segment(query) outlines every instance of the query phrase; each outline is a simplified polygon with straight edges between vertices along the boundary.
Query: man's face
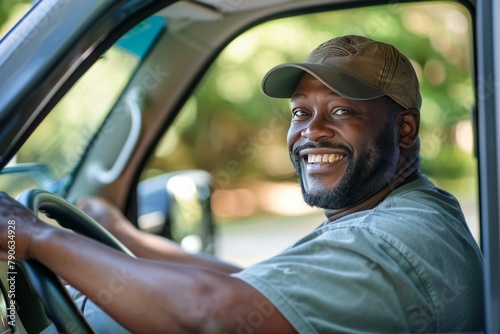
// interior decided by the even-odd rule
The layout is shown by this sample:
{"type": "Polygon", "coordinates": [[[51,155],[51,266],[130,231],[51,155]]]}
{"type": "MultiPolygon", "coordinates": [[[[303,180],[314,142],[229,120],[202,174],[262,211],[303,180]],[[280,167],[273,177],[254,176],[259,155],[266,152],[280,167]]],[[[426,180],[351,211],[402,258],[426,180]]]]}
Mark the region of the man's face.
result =
{"type": "Polygon", "coordinates": [[[394,111],[389,110],[388,97],[383,97],[366,101],[352,100],[337,95],[310,74],[304,74],[291,98],[292,118],[288,135],[288,144],[290,156],[299,176],[305,201],[310,205],[328,209],[337,209],[349,207],[362,202],[380,191],[389,183],[397,168],[398,154],[398,136],[394,122],[394,111]]]}

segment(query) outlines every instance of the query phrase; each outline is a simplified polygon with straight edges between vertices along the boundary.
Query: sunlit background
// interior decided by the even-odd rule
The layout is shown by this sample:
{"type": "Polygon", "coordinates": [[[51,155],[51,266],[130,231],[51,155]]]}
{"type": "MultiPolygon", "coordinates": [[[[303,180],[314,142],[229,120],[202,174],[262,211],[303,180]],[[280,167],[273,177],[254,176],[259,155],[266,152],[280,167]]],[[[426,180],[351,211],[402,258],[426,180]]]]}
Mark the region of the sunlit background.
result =
{"type": "MultiPolygon", "coordinates": [[[[174,124],[163,138],[142,177],[144,179],[175,170],[198,168],[209,171],[214,179],[213,210],[220,226],[253,225],[278,233],[286,234],[281,224],[295,222],[309,229],[321,223],[322,212],[304,205],[295,173],[289,159],[286,147],[286,135],[290,114],[287,100],[267,99],[260,90],[261,79],[270,68],[279,63],[301,61],[319,44],[333,37],[348,34],[358,34],[395,44],[412,61],[419,78],[423,97],[421,135],[422,170],[439,186],[454,193],[460,200],[474,235],[479,236],[477,205],[477,167],[473,152],[473,139],[470,112],[475,103],[472,82],[471,20],[467,12],[457,4],[449,2],[421,4],[393,4],[361,10],[345,10],[276,20],[251,29],[231,43],[216,60],[180,113],[174,124]]],[[[29,1],[3,0],[0,6],[0,31],[2,35],[30,5],[29,1]]],[[[96,111],[85,106],[88,100],[97,101],[100,95],[115,96],[95,87],[83,87],[85,100],[74,99],[65,108],[88,108],[87,113],[96,111]]],[[[128,64],[110,52],[103,60],[102,68],[107,68],[106,58],[110,64],[128,64]]],[[[26,154],[37,154],[41,148],[34,143],[26,154]]],[[[99,70],[110,82],[116,77],[104,70],[99,70]]],[[[253,257],[239,262],[244,265],[259,258],[253,257]]],[[[112,104],[111,99],[101,112],[112,104]]],[[[52,154],[69,154],[61,151],[52,154]]],[[[118,92],[115,84],[113,94],[118,92]]],[[[124,73],[123,69],[113,71],[124,73]]]]}
{"type": "Polygon", "coordinates": [[[29,8],[34,1],[22,0],[2,0],[0,3],[0,36],[2,36],[6,33],[8,29],[14,25],[17,21],[29,8]]]}
{"type": "MultiPolygon", "coordinates": [[[[289,160],[285,142],[289,119],[288,101],[277,101],[264,97],[259,88],[261,79],[272,66],[285,62],[304,60],[312,49],[325,40],[344,34],[360,34],[394,44],[411,59],[420,80],[423,98],[421,136],[422,170],[438,185],[454,193],[461,202],[474,235],[479,238],[477,195],[476,161],[473,152],[473,140],[470,112],[474,102],[471,74],[471,42],[470,17],[460,6],[448,4],[394,5],[361,10],[349,10],[278,20],[253,29],[231,43],[218,59],[182,112],[174,127],[166,136],[159,147],[146,175],[153,175],[169,169],[201,167],[212,172],[216,188],[213,199],[213,209],[220,224],[242,222],[272,230],[275,236],[283,233],[283,229],[302,227],[304,232],[318,224],[323,218],[321,211],[304,205],[294,171],[289,160]],[[289,216],[282,225],[269,223],[270,217],[289,216]],[[296,216],[301,217],[294,226],[289,222],[296,216]]],[[[255,253],[255,247],[249,242],[247,247],[255,253]]]]}

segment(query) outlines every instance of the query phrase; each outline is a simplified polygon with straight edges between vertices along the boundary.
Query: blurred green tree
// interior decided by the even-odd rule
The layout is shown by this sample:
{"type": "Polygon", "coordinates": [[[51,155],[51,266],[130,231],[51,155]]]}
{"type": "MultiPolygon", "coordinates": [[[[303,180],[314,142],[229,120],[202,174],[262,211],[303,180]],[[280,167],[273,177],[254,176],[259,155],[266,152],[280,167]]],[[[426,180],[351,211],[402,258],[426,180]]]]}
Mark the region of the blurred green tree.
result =
{"type": "MultiPolygon", "coordinates": [[[[212,173],[218,187],[230,189],[242,187],[259,181],[270,182],[296,181],[295,172],[290,164],[286,147],[286,135],[289,119],[288,101],[267,98],[260,90],[260,80],[272,66],[285,62],[302,61],[312,49],[322,42],[338,35],[358,34],[395,44],[412,61],[419,77],[423,97],[421,135],[422,171],[435,180],[474,178],[476,174],[476,162],[473,157],[470,112],[475,102],[472,84],[472,36],[471,19],[467,11],[456,2],[440,2],[405,4],[395,3],[363,9],[348,9],[275,20],[253,28],[233,41],[214,62],[158,147],[143,178],[174,170],[202,167],[212,173]]],[[[0,7],[0,34],[4,33],[29,7],[32,2],[23,0],[2,0],[0,7]]]]}
{"type": "Polygon", "coordinates": [[[337,35],[360,34],[396,45],[413,62],[420,80],[423,99],[421,132],[423,171],[434,178],[459,178],[471,175],[475,170],[475,161],[469,147],[460,146],[457,140],[457,124],[466,120],[465,135],[470,128],[469,111],[474,103],[471,76],[471,20],[464,8],[452,3],[434,3],[430,4],[396,4],[362,9],[346,10],[282,19],[267,23],[252,29],[232,42],[218,58],[198,87],[195,93],[166,137],[152,164],[151,174],[183,168],[205,168],[220,178],[219,187],[238,187],[238,183],[261,179],[275,181],[292,180],[296,178],[289,162],[285,143],[289,117],[288,102],[266,98],[260,91],[260,82],[265,73],[273,66],[283,62],[301,61],[318,44],[337,35]],[[242,172],[227,173],[238,169],[242,172]]]}

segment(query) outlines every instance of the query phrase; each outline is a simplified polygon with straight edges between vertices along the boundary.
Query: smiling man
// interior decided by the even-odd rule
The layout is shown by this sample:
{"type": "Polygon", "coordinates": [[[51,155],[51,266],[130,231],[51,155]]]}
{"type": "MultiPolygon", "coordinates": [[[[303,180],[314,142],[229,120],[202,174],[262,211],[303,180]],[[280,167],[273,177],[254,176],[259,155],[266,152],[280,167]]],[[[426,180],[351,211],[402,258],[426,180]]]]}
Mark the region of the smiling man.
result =
{"type": "Polygon", "coordinates": [[[263,91],[271,97],[291,99],[292,118],[288,136],[290,157],[297,171],[305,201],[310,205],[324,208],[327,219],[316,229],[276,256],[243,270],[207,257],[186,254],[168,241],[136,230],[117,209],[99,199],[89,198],[81,201],[80,206],[109,229],[138,256],[156,261],[131,258],[85,238],[43,224],[16,202],[4,195],[0,196],[1,241],[2,256],[6,257],[7,220],[16,220],[16,253],[19,258],[34,258],[44,263],[83,293],[99,303],[98,295],[117,271],[128,278],[126,287],[102,305],[109,314],[132,332],[224,333],[382,333],[483,331],[482,256],[466,224],[458,202],[452,195],[435,187],[419,170],[419,128],[421,100],[417,78],[409,60],[393,46],[358,36],[344,36],[327,41],[312,52],[305,62],[280,65],[271,70],[263,80],[263,91]]]}
{"type": "MultiPolygon", "coordinates": [[[[410,175],[418,171],[418,148],[419,111],[421,104],[418,80],[408,59],[390,45],[371,41],[361,37],[350,36],[326,42],[313,51],[304,63],[280,65],[269,72],[263,80],[263,91],[271,97],[291,97],[292,117],[288,140],[292,161],[299,174],[305,200],[308,204],[327,209],[342,210],[362,203],[388,186],[395,188],[410,175]]],[[[386,195],[388,191],[383,191],[372,204],[377,202],[386,195]]]]}

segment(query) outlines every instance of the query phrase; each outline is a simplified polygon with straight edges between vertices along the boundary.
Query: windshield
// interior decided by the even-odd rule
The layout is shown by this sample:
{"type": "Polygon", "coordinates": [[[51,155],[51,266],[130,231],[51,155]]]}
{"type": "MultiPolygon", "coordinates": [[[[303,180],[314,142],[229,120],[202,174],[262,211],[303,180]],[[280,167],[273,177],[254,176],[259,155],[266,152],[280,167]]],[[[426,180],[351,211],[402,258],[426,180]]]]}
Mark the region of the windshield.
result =
{"type": "Polygon", "coordinates": [[[79,80],[58,103],[44,120],[36,129],[3,171],[0,175],[0,188],[12,196],[16,196],[26,188],[41,188],[58,193],[62,193],[71,180],[71,175],[77,166],[110,112],[119,108],[116,104],[131,78],[157,36],[163,30],[163,22],[152,17],[138,25],[127,33],[96,62],[79,80]]]}

